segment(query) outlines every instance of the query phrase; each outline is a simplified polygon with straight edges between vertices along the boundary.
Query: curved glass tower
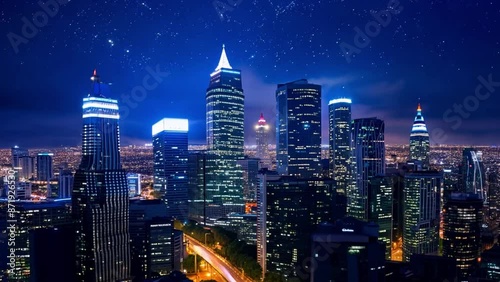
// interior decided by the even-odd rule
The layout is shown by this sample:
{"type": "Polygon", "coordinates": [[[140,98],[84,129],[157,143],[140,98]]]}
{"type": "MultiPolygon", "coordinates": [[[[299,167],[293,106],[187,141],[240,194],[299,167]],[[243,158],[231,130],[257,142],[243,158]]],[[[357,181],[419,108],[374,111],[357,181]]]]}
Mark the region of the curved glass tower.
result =
{"type": "Polygon", "coordinates": [[[129,195],[126,174],[122,168],[120,160],[119,119],[118,101],[104,97],[100,90],[100,81],[95,70],[92,79],[92,91],[83,101],[82,159],[79,167],[75,174],[72,198],[72,211],[76,226],[77,281],[116,281],[130,278],[129,215],[129,195]]]}
{"type": "Polygon", "coordinates": [[[244,158],[244,96],[241,79],[241,72],[231,68],[223,45],[222,53],[217,68],[210,74],[210,82],[206,94],[207,149],[210,155],[208,162],[208,170],[206,191],[207,211],[208,220],[215,219],[225,216],[230,212],[240,212],[244,210],[242,172],[236,161],[244,158]]]}
{"type": "Polygon", "coordinates": [[[367,221],[369,215],[368,210],[369,182],[373,177],[378,176],[385,175],[385,147],[384,134],[385,128],[384,121],[376,118],[364,118],[352,120],[352,146],[353,154],[352,167],[353,173],[352,177],[353,185],[348,185],[347,196],[347,214],[357,219],[367,221]]]}
{"type": "Polygon", "coordinates": [[[430,150],[430,141],[429,136],[424,119],[422,115],[422,110],[420,104],[418,104],[417,111],[412,128],[410,135],[410,147],[409,161],[420,161],[422,164],[422,169],[427,170],[430,166],[429,160],[430,150]]]}

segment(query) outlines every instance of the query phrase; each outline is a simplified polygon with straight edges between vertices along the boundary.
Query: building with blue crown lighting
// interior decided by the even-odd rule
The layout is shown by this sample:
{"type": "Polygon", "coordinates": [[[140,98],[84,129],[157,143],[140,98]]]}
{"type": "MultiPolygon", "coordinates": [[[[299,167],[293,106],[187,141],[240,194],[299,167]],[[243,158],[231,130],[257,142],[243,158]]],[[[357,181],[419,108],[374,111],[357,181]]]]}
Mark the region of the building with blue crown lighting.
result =
{"type": "Polygon", "coordinates": [[[129,197],[126,174],[122,167],[120,158],[119,115],[118,101],[104,97],[101,93],[99,77],[94,69],[92,77],[92,91],[83,101],[82,159],[80,165],[75,174],[72,198],[72,211],[76,226],[77,281],[118,281],[130,278],[129,197]]]}
{"type": "Polygon", "coordinates": [[[154,162],[154,189],[159,192],[166,203],[168,208],[167,211],[170,217],[183,221],[187,219],[188,215],[188,156],[188,120],[184,119],[164,118],[152,126],[154,162]]]}
{"type": "Polygon", "coordinates": [[[410,151],[408,161],[418,161],[422,163],[422,169],[425,170],[429,169],[430,165],[429,154],[430,156],[430,143],[429,134],[422,114],[422,110],[420,104],[418,104],[417,111],[412,128],[410,135],[410,151]]]}

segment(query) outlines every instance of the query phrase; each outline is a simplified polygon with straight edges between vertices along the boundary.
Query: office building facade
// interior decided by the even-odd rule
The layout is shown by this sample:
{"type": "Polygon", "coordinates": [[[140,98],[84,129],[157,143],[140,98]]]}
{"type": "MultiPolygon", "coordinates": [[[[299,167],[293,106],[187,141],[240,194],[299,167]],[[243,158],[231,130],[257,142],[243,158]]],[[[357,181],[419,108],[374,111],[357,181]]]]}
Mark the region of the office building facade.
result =
{"type": "Polygon", "coordinates": [[[184,221],[188,216],[187,198],[188,194],[188,119],[179,119],[165,118],[154,124],[152,128],[154,160],[154,183],[153,187],[167,203],[169,216],[184,221]]]}
{"type": "Polygon", "coordinates": [[[53,153],[49,153],[45,152],[46,153],[39,153],[37,156],[37,165],[36,163],[37,171],[37,180],[40,181],[49,181],[52,179],[53,175],[53,153]]]}
{"type": "Polygon", "coordinates": [[[321,168],[321,87],[322,86],[310,83],[305,79],[295,81],[278,85],[276,92],[276,104],[277,110],[276,125],[276,148],[277,168],[278,174],[307,178],[320,176],[321,168]]]}
{"type": "Polygon", "coordinates": [[[372,177],[385,175],[385,148],[384,129],[385,131],[384,121],[376,118],[365,118],[361,119],[355,119],[352,124],[352,148],[353,152],[351,166],[352,170],[353,184],[348,186],[347,195],[347,215],[365,221],[368,219],[368,189],[369,181],[372,177]]]}

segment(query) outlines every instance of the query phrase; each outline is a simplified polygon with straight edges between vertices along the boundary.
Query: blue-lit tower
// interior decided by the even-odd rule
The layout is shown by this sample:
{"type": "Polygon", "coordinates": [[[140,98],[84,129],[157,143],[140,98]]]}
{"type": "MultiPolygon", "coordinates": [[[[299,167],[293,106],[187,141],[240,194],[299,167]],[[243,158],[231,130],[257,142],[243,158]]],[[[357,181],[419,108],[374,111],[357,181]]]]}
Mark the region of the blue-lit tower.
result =
{"type": "Polygon", "coordinates": [[[295,81],[283,84],[278,84],[276,92],[276,104],[277,110],[276,125],[276,148],[277,168],[278,174],[307,178],[319,176],[321,168],[321,87],[322,86],[310,83],[305,79],[295,81]]]}
{"type": "Polygon", "coordinates": [[[152,126],[154,162],[154,190],[158,191],[167,204],[167,211],[168,215],[176,219],[183,220],[187,219],[188,213],[187,204],[188,182],[188,120],[184,119],[164,118],[152,126]]]}
{"type": "Polygon", "coordinates": [[[209,207],[206,216],[208,221],[212,221],[218,218],[226,216],[229,212],[244,212],[242,170],[236,162],[244,157],[244,96],[241,78],[241,71],[232,68],[227,58],[224,46],[223,47],[219,63],[214,71],[210,75],[210,82],[206,92],[206,109],[207,141],[208,153],[211,157],[207,161],[206,194],[206,203],[209,207]]]}
{"type": "Polygon", "coordinates": [[[349,186],[352,185],[351,176],[352,176],[351,165],[351,106],[352,102],[351,99],[345,98],[336,99],[330,100],[329,105],[329,152],[330,174],[335,180],[336,200],[334,214],[334,218],[341,218],[345,216],[346,210],[346,192],[349,186]]]}
{"type": "Polygon", "coordinates": [[[126,174],[122,167],[120,158],[119,119],[118,101],[105,97],[101,94],[99,77],[94,69],[92,77],[92,92],[83,101],[82,159],[80,165],[75,174],[72,197],[72,210],[76,231],[76,244],[77,265],[76,281],[120,281],[130,278],[129,204],[129,195],[126,174]]]}
{"type": "Polygon", "coordinates": [[[412,128],[410,135],[410,146],[409,161],[418,161],[422,163],[422,169],[425,170],[429,169],[430,165],[429,154],[430,156],[430,143],[429,134],[422,114],[422,110],[420,104],[418,104],[417,111],[412,128]]]}
{"type": "Polygon", "coordinates": [[[466,193],[478,194],[480,199],[487,204],[488,198],[488,190],[486,184],[486,179],[485,170],[482,158],[482,152],[477,150],[473,148],[464,148],[463,152],[462,165],[462,185],[466,193]]]}

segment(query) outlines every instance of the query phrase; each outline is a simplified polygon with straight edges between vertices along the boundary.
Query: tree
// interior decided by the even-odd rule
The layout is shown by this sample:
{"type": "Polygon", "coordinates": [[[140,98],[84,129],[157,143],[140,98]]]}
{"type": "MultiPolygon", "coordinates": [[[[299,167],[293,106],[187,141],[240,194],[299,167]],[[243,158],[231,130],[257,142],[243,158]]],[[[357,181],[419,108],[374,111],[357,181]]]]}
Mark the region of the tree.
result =
{"type": "Polygon", "coordinates": [[[274,272],[267,272],[265,275],[264,282],[285,282],[285,280],[281,274],[282,273],[274,272]]]}

